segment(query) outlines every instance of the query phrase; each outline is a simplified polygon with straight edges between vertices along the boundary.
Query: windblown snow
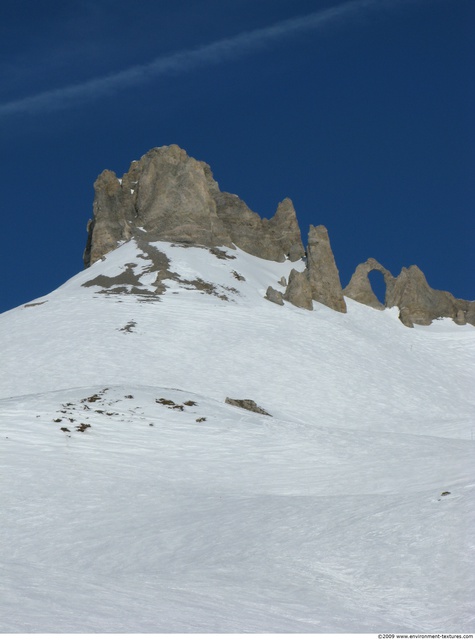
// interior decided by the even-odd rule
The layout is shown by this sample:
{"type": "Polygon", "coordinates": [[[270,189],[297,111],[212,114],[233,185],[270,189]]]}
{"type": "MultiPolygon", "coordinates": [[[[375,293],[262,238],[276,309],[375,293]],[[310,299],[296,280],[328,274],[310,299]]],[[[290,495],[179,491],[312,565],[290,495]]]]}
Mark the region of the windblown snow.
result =
{"type": "Polygon", "coordinates": [[[348,314],[339,314],[315,302],[313,312],[264,300],[268,285],[284,292],[281,277],[287,278],[295,263],[272,263],[226,247],[212,254],[208,249],[153,243],[170,261],[169,271],[179,275],[162,281],[167,291],[157,296],[151,259],[131,240],[49,295],[0,316],[1,373],[0,390],[1,499],[0,558],[0,632],[453,632],[474,630],[475,432],[475,328],[443,320],[409,330],[399,322],[397,309],[377,311],[347,299],[348,314]],[[226,403],[225,398],[252,399],[271,416],[256,414],[226,403]],[[125,271],[140,283],[139,292],[126,282],[125,271]]]}

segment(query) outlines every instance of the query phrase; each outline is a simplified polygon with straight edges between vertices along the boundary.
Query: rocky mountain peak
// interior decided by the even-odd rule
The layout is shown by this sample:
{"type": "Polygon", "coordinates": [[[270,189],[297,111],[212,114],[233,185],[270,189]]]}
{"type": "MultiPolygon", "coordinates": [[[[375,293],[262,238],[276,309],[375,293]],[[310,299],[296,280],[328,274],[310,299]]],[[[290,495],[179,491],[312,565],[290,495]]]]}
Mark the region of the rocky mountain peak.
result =
{"type": "Polygon", "coordinates": [[[238,248],[254,256],[277,262],[306,260],[305,269],[292,269],[286,284],[269,282],[266,299],[279,305],[285,301],[311,311],[314,300],[344,314],[347,309],[344,296],[378,309],[397,306],[400,311],[400,319],[407,326],[430,324],[437,317],[451,317],[457,324],[475,323],[475,303],[457,299],[449,293],[432,289],[421,270],[415,266],[403,268],[397,279],[373,257],[358,265],[347,287],[343,290],[326,227],[310,225],[307,252],[303,246],[298,221],[292,201],[288,197],[279,203],[275,215],[269,219],[262,218],[252,210],[236,195],[221,191],[208,164],[193,158],[176,144],[152,149],[139,160],[132,162],[128,171],[120,180],[113,171],[104,170],[94,184],[95,194],[92,219],[88,224],[88,237],[83,259],[86,267],[102,258],[120,244],[134,238],[144,253],[153,257],[157,270],[157,293],[164,292],[163,278],[169,275],[166,256],[162,256],[150,243],[162,241],[216,249],[220,247],[238,248]],[[375,296],[368,277],[371,270],[382,273],[386,288],[384,305],[375,296]],[[276,283],[283,287],[281,291],[274,289],[276,283]]]}
{"type": "Polygon", "coordinates": [[[128,172],[120,180],[112,171],[105,171],[96,179],[93,218],[88,227],[88,241],[84,257],[86,267],[115,248],[119,242],[129,240],[138,229],[146,231],[151,239],[193,244],[209,247],[223,246],[232,247],[237,246],[249,253],[268,260],[283,261],[288,257],[293,261],[300,259],[305,253],[294,208],[290,200],[286,199],[280,204],[274,217],[269,220],[263,219],[255,213],[237,196],[221,191],[208,165],[191,157],[176,144],[152,149],[139,160],[132,163],[128,172]]]}

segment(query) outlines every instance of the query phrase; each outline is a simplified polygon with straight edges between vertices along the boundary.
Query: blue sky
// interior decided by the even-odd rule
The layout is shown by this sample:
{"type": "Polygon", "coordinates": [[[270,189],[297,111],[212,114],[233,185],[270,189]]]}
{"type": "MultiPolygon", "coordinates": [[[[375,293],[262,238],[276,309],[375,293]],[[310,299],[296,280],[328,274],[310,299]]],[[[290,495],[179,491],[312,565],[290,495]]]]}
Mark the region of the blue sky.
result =
{"type": "Polygon", "coordinates": [[[177,142],[192,156],[209,163],[222,189],[237,194],[260,216],[270,217],[284,196],[294,200],[305,244],[309,224],[326,224],[344,287],[357,264],[373,256],[396,276],[403,266],[416,264],[424,271],[431,286],[471,300],[475,297],[474,269],[475,69],[475,3],[471,0],[142,0],[18,0],[0,6],[0,133],[2,148],[4,243],[0,258],[3,278],[0,312],[47,293],[81,270],[87,223],[92,211],[93,181],[105,167],[122,176],[132,162],[153,147],[177,142]]]}

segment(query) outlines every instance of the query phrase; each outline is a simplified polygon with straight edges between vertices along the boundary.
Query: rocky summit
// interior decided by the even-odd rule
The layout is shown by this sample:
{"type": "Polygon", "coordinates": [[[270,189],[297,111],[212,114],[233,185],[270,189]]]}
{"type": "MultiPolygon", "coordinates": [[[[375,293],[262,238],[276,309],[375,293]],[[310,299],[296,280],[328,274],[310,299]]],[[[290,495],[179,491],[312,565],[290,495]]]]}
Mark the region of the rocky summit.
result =
{"type": "MultiPolygon", "coordinates": [[[[458,324],[475,324],[475,302],[458,299],[448,292],[432,289],[418,266],[405,267],[396,278],[372,257],[357,267],[348,285],[342,288],[327,229],[322,225],[310,226],[306,251],[303,244],[295,210],[289,197],[282,201],[271,219],[262,218],[248,207],[238,196],[221,191],[208,164],[191,157],[176,144],[152,149],[139,160],[132,162],[129,171],[120,178],[111,170],[104,170],[96,180],[92,219],[88,222],[88,237],[83,262],[87,268],[123,243],[134,238],[142,252],[153,261],[155,276],[155,294],[162,294],[166,289],[164,280],[176,277],[169,269],[167,257],[153,246],[154,242],[165,241],[187,246],[208,247],[218,253],[236,247],[254,256],[270,261],[304,263],[303,268],[292,269],[282,291],[274,288],[275,283],[269,282],[265,298],[281,306],[287,302],[303,309],[312,310],[314,300],[340,313],[346,313],[345,296],[376,309],[399,307],[399,319],[407,326],[426,325],[441,317],[451,318],[458,324]],[[378,301],[367,275],[372,271],[380,271],[384,277],[386,292],[384,304],[378,301]]],[[[133,269],[129,267],[112,283],[132,286],[132,293],[143,293],[134,278],[133,269]]],[[[89,283],[111,285],[112,281],[103,276],[89,283]]]]}
{"type": "Polygon", "coordinates": [[[300,259],[305,253],[295,212],[291,201],[287,199],[280,203],[273,218],[267,220],[250,210],[244,202],[235,195],[220,191],[209,166],[188,156],[184,150],[175,145],[152,149],[138,161],[132,163],[128,172],[119,180],[112,171],[105,171],[96,179],[93,218],[88,227],[89,236],[84,258],[86,267],[117,247],[118,242],[129,240],[139,230],[144,230],[155,240],[185,243],[192,245],[238,247],[251,254],[268,260],[283,261],[288,257],[292,262],[300,259]]]}

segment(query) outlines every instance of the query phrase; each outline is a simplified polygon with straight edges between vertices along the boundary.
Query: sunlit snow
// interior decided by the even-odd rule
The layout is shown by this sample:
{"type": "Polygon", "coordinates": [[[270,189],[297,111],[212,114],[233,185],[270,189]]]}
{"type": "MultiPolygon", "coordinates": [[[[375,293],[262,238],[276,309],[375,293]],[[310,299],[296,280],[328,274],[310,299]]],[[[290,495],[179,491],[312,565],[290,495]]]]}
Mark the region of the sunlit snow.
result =
{"type": "Polygon", "coordinates": [[[405,328],[398,319],[398,309],[377,311],[347,299],[348,314],[339,314],[315,302],[313,312],[264,300],[268,285],[283,292],[279,280],[304,263],[273,263],[225,247],[226,260],[203,249],[156,243],[182,280],[212,283],[215,290],[206,292],[170,279],[166,293],[158,297],[103,293],[99,286],[81,286],[98,275],[117,276],[129,264],[145,289],[152,291],[156,273],[132,240],[43,298],[0,315],[0,441],[1,447],[0,632],[453,632],[474,630],[474,562],[475,418],[475,328],[440,319],[428,327],[405,328]],[[225,403],[226,397],[254,399],[271,417],[252,413],[225,403]]]}

